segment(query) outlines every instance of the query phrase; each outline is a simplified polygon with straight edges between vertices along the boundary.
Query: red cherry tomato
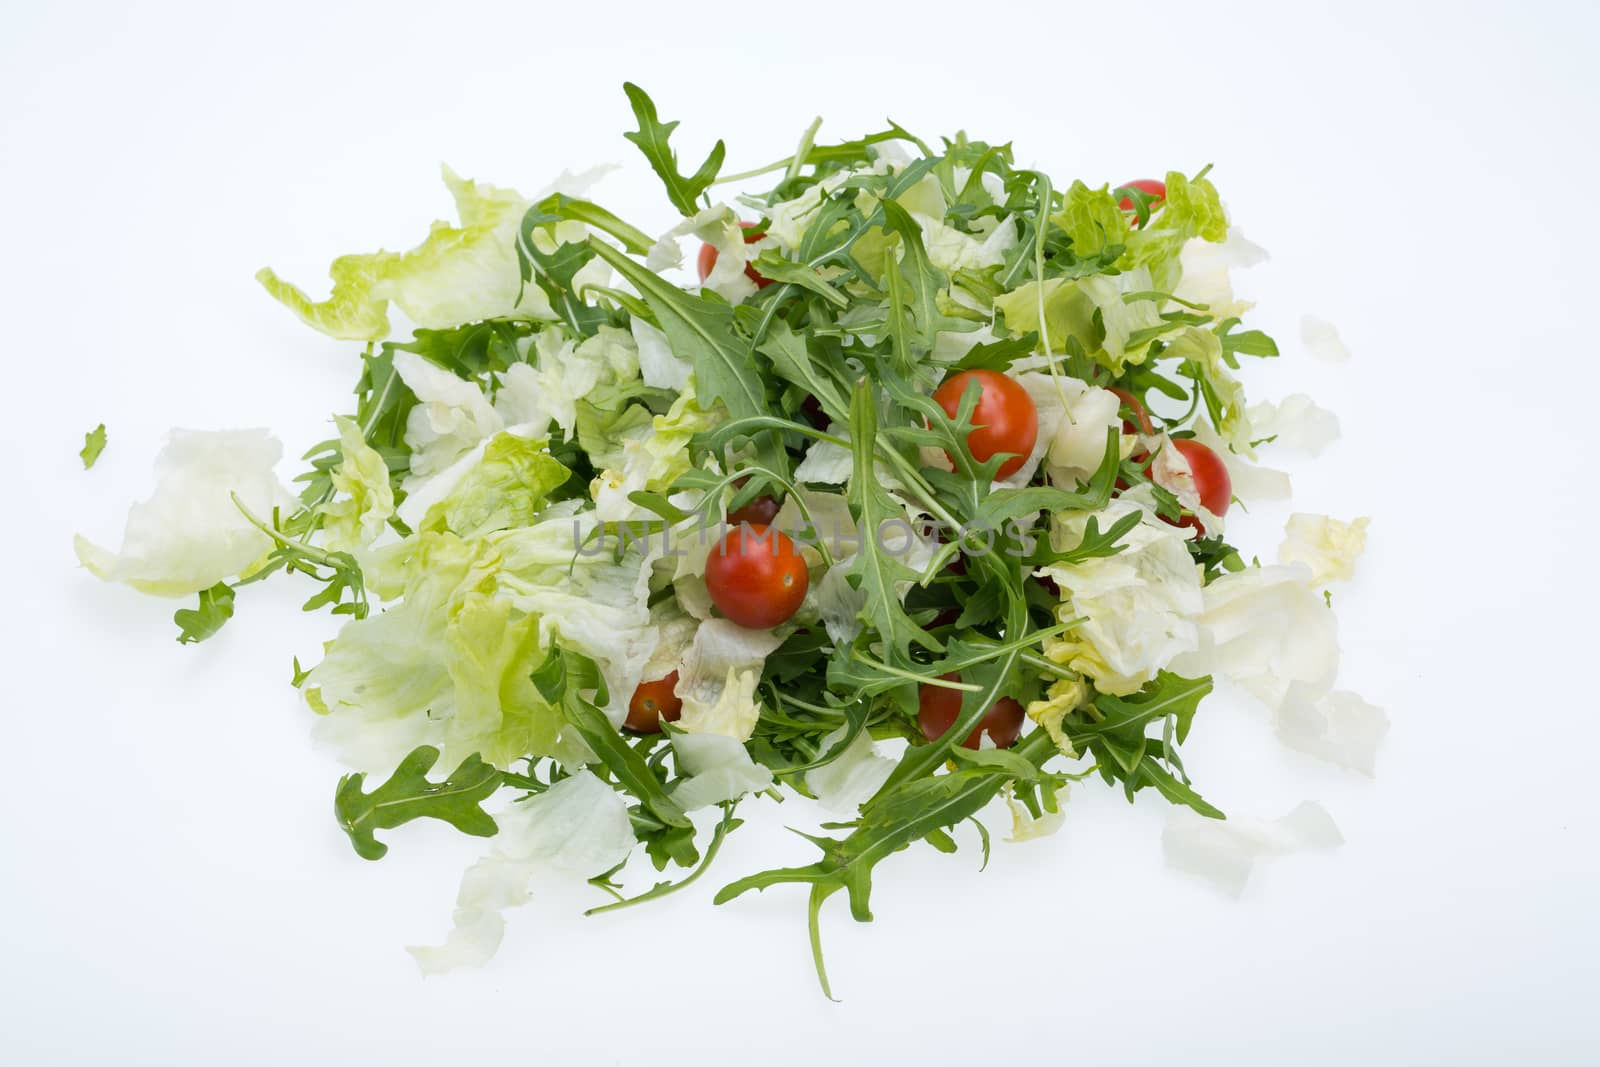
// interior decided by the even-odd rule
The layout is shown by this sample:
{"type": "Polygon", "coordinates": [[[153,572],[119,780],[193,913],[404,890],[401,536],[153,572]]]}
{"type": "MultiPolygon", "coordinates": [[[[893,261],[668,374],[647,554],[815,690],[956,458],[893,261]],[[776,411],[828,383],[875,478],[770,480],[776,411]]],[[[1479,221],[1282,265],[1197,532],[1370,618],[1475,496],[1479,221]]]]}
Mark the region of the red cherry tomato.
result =
{"type": "MultiPolygon", "coordinates": [[[[753,526],[770,526],[780,509],[780,502],[770,495],[761,495],[727,514],[728,525],[736,526],[747,523],[753,526]]],[[[749,481],[747,476],[735,480],[733,484],[735,488],[742,488],[749,481]]]]}
{"type": "Polygon", "coordinates": [[[706,562],[705,579],[711,599],[723,615],[739,625],[755,629],[771,628],[785,622],[795,614],[804,599],[809,581],[806,566],[791,537],[759,524],[732,529],[711,549],[706,562]]]}
{"type": "Polygon", "coordinates": [[[629,702],[627,716],[624,724],[628,729],[642,733],[655,733],[660,731],[660,721],[678,721],[682,710],[682,703],[674,691],[679,679],[679,672],[675,671],[664,677],[653,681],[642,682],[636,689],[629,702]]]}
{"type": "Polygon", "coordinates": [[[1127,419],[1123,420],[1123,432],[1128,434],[1141,433],[1148,435],[1155,433],[1147,409],[1137,396],[1130,391],[1119,387],[1108,387],[1108,391],[1116,395],[1122,402],[1122,406],[1131,410],[1137,422],[1137,427],[1127,419]]]}
{"type": "MultiPolygon", "coordinates": [[[[940,686],[924,684],[919,689],[919,726],[924,736],[930,741],[936,740],[948,732],[959,716],[963,695],[962,691],[940,686]]],[[[997,747],[1009,748],[1018,740],[1025,718],[1024,708],[1015,700],[1006,696],[992,706],[969,736],[960,745],[970,750],[979,749],[981,734],[986,733],[997,747]]],[[[944,681],[959,681],[959,675],[952,673],[941,676],[944,681]]]]}
{"type": "MultiPolygon", "coordinates": [[[[715,267],[718,256],[718,250],[712,244],[702,244],[697,261],[699,280],[704,283],[715,267]]],[[[745,273],[760,290],[773,283],[768,279],[756,271],[752,265],[746,264],[745,273]]],[[[746,231],[744,239],[746,244],[752,244],[760,240],[765,236],[765,232],[751,232],[755,224],[750,222],[741,222],[740,226],[746,231]]]]}
{"type": "MultiPolygon", "coordinates": [[[[1226,467],[1215,451],[1201,442],[1190,439],[1173,440],[1172,445],[1189,463],[1196,490],[1203,508],[1220,517],[1226,513],[1232,498],[1231,480],[1226,467]]],[[[1193,516],[1186,516],[1180,525],[1191,526],[1204,533],[1204,526],[1193,516]]]]}
{"type": "Polygon", "coordinates": [[[1013,453],[999,468],[996,477],[1005,479],[1020,469],[1033,449],[1037,438],[1037,410],[1026,390],[1014,380],[996,371],[983,369],[959,372],[946,379],[933,394],[933,398],[952,419],[957,416],[961,399],[969,381],[978,380],[981,392],[971,419],[974,427],[968,438],[967,446],[974,459],[980,463],[1002,453],[1013,453]]]}
{"type": "MultiPolygon", "coordinates": [[[[1124,183],[1124,187],[1135,189],[1152,197],[1158,202],[1165,199],[1166,193],[1166,187],[1164,181],[1153,179],[1137,179],[1124,183]]],[[[1135,203],[1131,197],[1124,197],[1119,200],[1119,207],[1125,211],[1136,211],[1135,203]]],[[[1154,210],[1158,203],[1152,203],[1149,209],[1154,210]]]]}

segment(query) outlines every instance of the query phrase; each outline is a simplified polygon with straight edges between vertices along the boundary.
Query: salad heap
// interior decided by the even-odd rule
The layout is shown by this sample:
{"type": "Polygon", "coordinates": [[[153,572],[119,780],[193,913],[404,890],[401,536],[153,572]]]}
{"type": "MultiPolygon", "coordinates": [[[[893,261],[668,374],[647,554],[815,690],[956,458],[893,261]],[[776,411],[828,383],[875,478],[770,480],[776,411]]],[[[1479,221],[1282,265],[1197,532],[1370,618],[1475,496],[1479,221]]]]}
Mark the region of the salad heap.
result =
{"type": "Polygon", "coordinates": [[[175,432],[159,460],[156,495],[132,510],[120,553],[78,539],[78,557],[93,573],[155,594],[198,598],[175,615],[183,643],[204,640],[227,624],[241,588],[283,572],[314,590],[305,606],[346,617],[316,665],[293,670],[320,737],[356,770],[336,787],[336,817],[361,857],[381,859],[401,824],[428,817],[494,841],[465,876],[448,940],[413,952],[426,971],[486,960],[541,869],[575,870],[618,898],[597,911],[664,896],[701,876],[753,796],[814,798],[834,818],[793,867],[744,875],[719,890],[717,903],[788,882],[808,887],[813,951],[822,981],[818,908],[839,890],[866,921],[876,865],[918,841],[953,852],[953,828],[978,816],[1003,797],[1019,839],[1059,826],[1069,783],[1089,776],[1222,820],[1191,782],[1179,751],[1216,676],[1241,684],[1274,710],[1277,730],[1292,746],[1370,773],[1383,713],[1333,686],[1338,654],[1326,583],[1349,574],[1366,525],[1297,514],[1275,565],[1250,562],[1225,539],[1232,503],[1286,495],[1287,479],[1252,462],[1263,441],[1325,444],[1331,418],[1302,398],[1248,409],[1237,374],[1242,360],[1278,356],[1272,338],[1242,326],[1228,271],[1260,256],[1235,234],[1206,171],[1108,188],[1016,167],[1011,148],[957,136],[934,148],[898,125],[842,144],[817,144],[815,123],[787,160],[722,178],[723,143],[687,174],[648,95],[628,84],[638,146],[683,219],[656,239],[585,196],[601,172],[567,175],[535,198],[444,174],[460,215],[410,251],[340,256],[324,301],[262,270],[265,289],[317,331],[362,345],[355,404],[288,491],[274,473],[282,448],[264,431],[175,432]],[[670,879],[629,897],[618,879],[639,852],[670,879]],[[766,176],[771,188],[724,203],[714,190],[766,176]],[[407,340],[392,338],[391,307],[415,326],[407,340]],[[699,278],[679,285],[687,244],[699,278]]]}

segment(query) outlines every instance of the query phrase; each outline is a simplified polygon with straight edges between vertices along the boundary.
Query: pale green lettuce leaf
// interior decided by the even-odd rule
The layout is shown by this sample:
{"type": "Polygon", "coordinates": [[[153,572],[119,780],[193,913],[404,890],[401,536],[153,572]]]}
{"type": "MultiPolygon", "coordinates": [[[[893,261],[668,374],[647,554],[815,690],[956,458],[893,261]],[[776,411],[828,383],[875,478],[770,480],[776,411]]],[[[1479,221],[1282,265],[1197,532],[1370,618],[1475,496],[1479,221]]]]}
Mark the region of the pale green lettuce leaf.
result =
{"type": "Polygon", "coordinates": [[[1212,317],[1218,320],[1243,315],[1253,305],[1236,299],[1233,292],[1231,270],[1254,267],[1268,258],[1265,250],[1249,241],[1236,228],[1230,230],[1225,241],[1219,244],[1197,237],[1191,238],[1182,245],[1178,261],[1180,279],[1172,294],[1180,300],[1205,306],[1212,317]]]}
{"type": "Polygon", "coordinates": [[[355,420],[342,416],[334,419],[339,433],[342,459],[331,475],[332,485],[338,495],[321,508],[328,547],[341,551],[350,551],[370,545],[383,531],[388,521],[395,513],[395,500],[387,465],[382,456],[367,444],[355,420]]]}
{"type": "Polygon", "coordinates": [[[556,783],[545,792],[516,803],[495,816],[500,829],[491,852],[463,874],[450,933],[443,945],[408,948],[424,975],[485,964],[497,951],[504,932],[504,911],[524,904],[531,896],[531,883],[541,871],[558,871],[580,879],[601,874],[625,862],[636,843],[624,798],[592,773],[584,769],[556,783]]]}
{"type": "Polygon", "coordinates": [[[1319,692],[1315,686],[1296,683],[1290,686],[1274,717],[1274,725],[1278,738],[1289,747],[1370,777],[1374,775],[1378,749],[1389,728],[1389,720],[1385,712],[1353,692],[1342,690],[1319,692]]]}
{"type": "Polygon", "coordinates": [[[542,509],[549,494],[568,479],[571,473],[545,449],[545,444],[502,432],[488,441],[478,462],[458,481],[448,495],[430,508],[420,528],[431,530],[449,530],[459,536],[470,537],[531,524],[542,509]]]}
{"type": "MultiPolygon", "coordinates": [[[[504,429],[506,423],[477,383],[463,379],[414,353],[397,350],[394,356],[394,367],[404,383],[417,397],[418,402],[408,415],[405,436],[406,445],[411,451],[410,472],[416,478],[433,475],[451,466],[490,437],[504,429]]],[[[414,487],[408,484],[406,488],[409,495],[414,487]]]]}
{"type": "Polygon", "coordinates": [[[1279,549],[1279,561],[1284,564],[1303,563],[1312,571],[1312,583],[1320,585],[1335,580],[1349,580],[1354,577],[1355,563],[1365,547],[1370,519],[1363,516],[1346,523],[1321,514],[1295,513],[1286,521],[1285,538],[1279,549]]]}
{"type": "Polygon", "coordinates": [[[494,765],[505,768],[530,753],[557,754],[565,717],[542,698],[530,677],[543,657],[538,643],[537,618],[518,611],[509,600],[473,592],[457,607],[445,630],[446,665],[453,687],[452,711],[444,726],[451,758],[475,752],[494,765]]]}
{"type": "Polygon", "coordinates": [[[1270,707],[1280,707],[1290,686],[1300,681],[1317,693],[1327,693],[1336,678],[1339,659],[1336,619],[1305,564],[1248,568],[1216,577],[1203,591],[1203,609],[1196,618],[1200,641],[1197,649],[1174,662],[1172,669],[1187,676],[1220,675],[1245,687],[1270,707]]]}
{"type": "Polygon", "coordinates": [[[1081,260],[1099,253],[1109,245],[1125,244],[1129,231],[1128,221],[1108,187],[1093,189],[1076,179],[1063,195],[1063,207],[1050,221],[1060,227],[1072,241],[1072,254],[1081,260]]]}
{"type": "Polygon", "coordinates": [[[658,328],[639,318],[632,318],[630,325],[636,346],[641,375],[646,386],[676,390],[685,389],[692,371],[692,364],[672,351],[667,335],[658,328]]]}
{"type": "Polygon", "coordinates": [[[271,294],[313,328],[339,339],[377,341],[389,334],[388,305],[392,302],[417,326],[439,329],[496,317],[555,318],[542,288],[522,283],[516,251],[517,230],[529,203],[514,191],[462,179],[445,166],[442,176],[456,203],[460,223],[434,222],[426,241],[406,253],[380,252],[339,256],[330,268],[333,287],[327,300],[315,301],[265,267],[256,277],[271,294]]]}
{"type": "Polygon", "coordinates": [[[726,417],[722,408],[705,411],[699,404],[694,382],[691,378],[666,413],[652,418],[647,426],[641,423],[631,425],[621,443],[620,466],[604,468],[591,485],[591,494],[596,504],[597,515],[603,521],[622,521],[639,516],[640,508],[629,499],[632,493],[643,490],[663,491],[693,466],[689,444],[695,436],[712,428],[726,417]]]}
{"type": "Polygon", "coordinates": [[[782,643],[783,638],[770,630],[750,630],[724,619],[712,619],[702,622],[686,655],[675,692],[684,704],[678,726],[687,732],[721,734],[742,742],[752,737],[760,709],[754,695],[766,657],[782,643]]]}
{"type": "Polygon", "coordinates": [[[189,595],[241,574],[271,550],[271,540],[247,520],[231,498],[233,494],[260,519],[270,522],[274,507],[289,513],[297,505],[273,472],[283,446],[264,430],[197,431],[173,430],[155,463],[156,487],[151,497],[129,509],[120,552],[111,552],[78,535],[74,542],[79,561],[101,580],[124,582],[146,593],[173,597],[189,595]]]}
{"type": "Polygon", "coordinates": [[[1276,403],[1266,401],[1248,407],[1250,425],[1257,440],[1270,439],[1273,446],[1284,446],[1316,457],[1340,437],[1340,424],[1336,414],[1319,406],[1305,393],[1294,393],[1276,403]]]}
{"type": "MultiPolygon", "coordinates": [[[[879,755],[869,734],[863,729],[841,755],[831,762],[806,772],[806,784],[816,795],[821,806],[832,813],[854,814],[860,804],[877,792],[895,765],[895,760],[879,755]]],[[[848,727],[840,727],[823,738],[819,745],[819,751],[828,752],[846,736],[848,727]]]]}
{"type": "Polygon", "coordinates": [[[593,515],[575,516],[554,507],[535,525],[488,535],[505,562],[498,576],[500,591],[522,611],[537,616],[540,644],[547,647],[552,641],[587,656],[599,665],[610,697],[605,709],[616,724],[622,723],[628,702],[661,638],[649,610],[649,578],[659,543],[646,547],[636,543],[615,559],[615,540],[598,547],[588,539],[594,528],[593,515]],[[588,546],[582,555],[576,550],[579,544],[588,546]]]}
{"type": "Polygon", "coordinates": [[[1185,545],[1184,531],[1160,521],[1147,498],[1136,489],[1113,501],[1099,513],[1061,512],[1052,521],[1051,544],[1062,551],[1080,543],[1092,513],[1103,531],[1128,514],[1140,511],[1142,520],[1121,538],[1125,549],[1116,555],[1047,566],[1037,572],[1055,581],[1062,595],[1057,617],[1063,622],[1080,617],[1085,618],[1075,629],[1044,641],[1045,656],[1092,678],[1098,690],[1119,696],[1134,693],[1182,654],[1195,651],[1200,642],[1195,620],[1203,606],[1200,574],[1185,545]]]}
{"type": "MultiPolygon", "coordinates": [[[[407,581],[400,602],[364,619],[347,622],[303,684],[302,691],[312,708],[328,717],[316,727],[319,738],[332,745],[346,764],[375,773],[391,768],[419,744],[444,745],[444,723],[454,709],[455,693],[448,640],[450,623],[459,605],[471,594],[493,592],[500,557],[484,542],[468,542],[449,534],[426,534],[409,539],[390,553],[408,555],[403,567],[407,581]]],[[[451,750],[445,753],[446,762],[473,754],[451,750]]]]}
{"type": "Polygon", "coordinates": [[[740,798],[747,793],[760,792],[772,786],[774,779],[770,769],[754,761],[743,743],[729,736],[707,733],[673,733],[671,741],[679,770],[688,777],[675,786],[671,797],[687,812],[740,798]]]}
{"type": "Polygon", "coordinates": [[[1328,812],[1317,802],[1305,802],[1283,817],[1271,821],[1233,817],[1226,820],[1207,818],[1182,805],[1171,806],[1161,840],[1166,863],[1175,869],[1203,878],[1231,896],[1240,896],[1258,859],[1312,850],[1329,849],[1343,844],[1343,837],[1328,812]]]}
{"type": "Polygon", "coordinates": [[[1185,360],[1208,386],[1217,406],[1213,411],[1210,398],[1206,406],[1217,430],[1233,451],[1248,458],[1255,458],[1251,443],[1253,434],[1242,383],[1234,375],[1225,360],[1221,341],[1215,332],[1195,327],[1185,327],[1173,336],[1162,358],[1185,360]]]}

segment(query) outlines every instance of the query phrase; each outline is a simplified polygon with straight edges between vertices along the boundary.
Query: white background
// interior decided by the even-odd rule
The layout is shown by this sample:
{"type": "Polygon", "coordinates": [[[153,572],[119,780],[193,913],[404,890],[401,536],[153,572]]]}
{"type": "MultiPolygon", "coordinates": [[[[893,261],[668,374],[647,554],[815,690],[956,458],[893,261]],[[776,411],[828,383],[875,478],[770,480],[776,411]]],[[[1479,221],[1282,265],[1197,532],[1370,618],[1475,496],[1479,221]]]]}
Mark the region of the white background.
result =
{"type": "MultiPolygon", "coordinates": [[[[11,1063],[695,1063],[1050,1062],[1263,1064],[1596,1062],[1597,925],[1594,472],[1597,79],[1593,4],[1055,3],[542,5],[129,5],[7,4],[0,16],[0,192],[4,192],[3,323],[7,695],[0,707],[0,1057],[11,1063]],[[800,804],[756,806],[705,883],[651,908],[583,920],[589,891],[548,891],[513,918],[503,951],[485,971],[422,980],[401,947],[444,935],[459,873],[481,845],[428,824],[397,831],[383,863],[355,858],[330,816],[337,765],[307,739],[308,715],[288,685],[291,653],[313,661],[331,623],[296,611],[306,590],[251,588],[224,634],[199,648],[175,644],[170,604],[97,583],[74,566],[69,539],[78,529],[115,544],[125,506],[149,490],[149,464],[167,427],[273,426],[296,455],[348,404],[354,350],[304,330],[251,281],[264,262],[314,288],[335,253],[410,245],[449,207],[437,165],[532,192],[564,167],[626,162],[595,195],[650,231],[671,223],[670,208],[628,142],[624,78],[647,86],[695,159],[722,135],[734,170],[782,157],[814,114],[834,140],[876,128],[885,113],[928,137],[958,129],[1016,144],[1019,161],[1095,183],[1211,164],[1237,223],[1276,257],[1242,285],[1286,358],[1247,369],[1255,400],[1305,390],[1341,415],[1346,437],[1314,465],[1293,464],[1297,508],[1374,519],[1358,582],[1338,592],[1347,684],[1389,709],[1394,726],[1372,783],[1280,749],[1256,706],[1225,696],[1208,703],[1186,751],[1199,787],[1230,813],[1271,817],[1319,797],[1349,838],[1344,849],[1265,864],[1237,903],[1161,864],[1162,804],[1080,787],[1060,835],[1028,846],[999,844],[989,870],[919,847],[880,866],[871,926],[829,903],[824,935],[840,1005],[818,995],[806,951],[802,893],[778,890],[713,909],[713,887],[762,866],[810,861],[800,804]],[[1342,367],[1306,359],[1297,324],[1307,311],[1337,322],[1355,357],[1342,367]],[[92,473],[79,468],[81,432],[105,420],[111,445],[92,473]]],[[[1271,559],[1286,508],[1238,521],[1235,540],[1271,559]]]]}

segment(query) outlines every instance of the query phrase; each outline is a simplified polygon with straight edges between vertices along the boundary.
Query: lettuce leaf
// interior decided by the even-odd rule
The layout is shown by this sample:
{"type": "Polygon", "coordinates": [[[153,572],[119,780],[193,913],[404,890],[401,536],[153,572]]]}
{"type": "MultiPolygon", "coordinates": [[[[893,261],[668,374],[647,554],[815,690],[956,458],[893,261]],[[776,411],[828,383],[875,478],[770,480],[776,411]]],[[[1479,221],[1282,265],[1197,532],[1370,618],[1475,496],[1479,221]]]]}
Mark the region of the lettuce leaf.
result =
{"type": "Polygon", "coordinates": [[[130,508],[119,553],[109,551],[79,535],[74,546],[80,563],[102,580],[121,582],[153,595],[176,597],[197,593],[242,573],[268,553],[272,540],[249,522],[233,501],[234,495],[257,516],[270,517],[275,507],[291,511],[296,502],[273,474],[283,446],[264,430],[197,431],[173,430],[156,461],[156,489],[150,498],[130,508]]]}
{"type": "Polygon", "coordinates": [[[469,537],[532,524],[550,493],[570,477],[570,471],[546,451],[544,444],[503,432],[489,439],[479,460],[443,499],[430,508],[421,528],[436,531],[448,530],[460,536],[469,537]]]}
{"type": "Polygon", "coordinates": [[[341,340],[380,341],[389,334],[388,306],[393,302],[417,327],[444,328],[489,318],[512,317],[551,319],[555,317],[541,287],[522,284],[516,251],[518,227],[529,204],[517,192],[460,178],[447,166],[442,177],[455,202],[459,223],[434,222],[427,239],[410,251],[343,255],[330,266],[332,288],[328,299],[316,301],[266,267],[255,276],[271,295],[316,330],[341,340]]]}

